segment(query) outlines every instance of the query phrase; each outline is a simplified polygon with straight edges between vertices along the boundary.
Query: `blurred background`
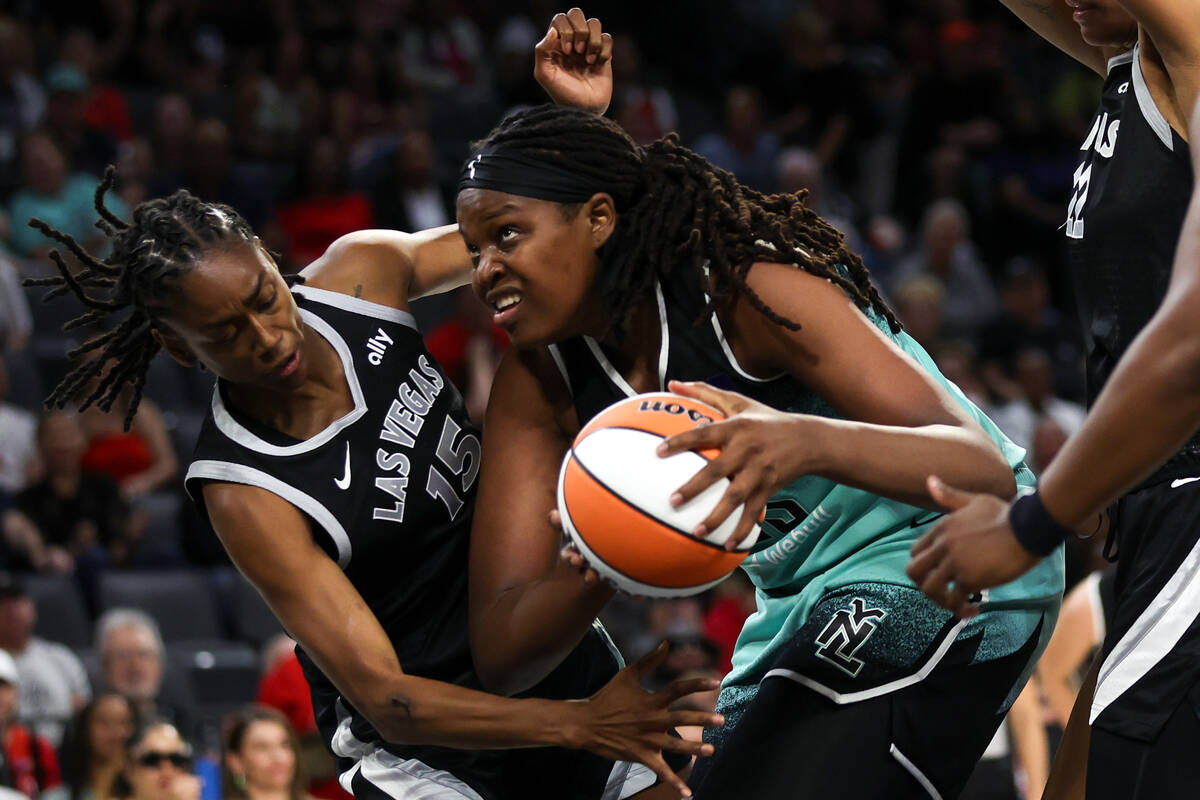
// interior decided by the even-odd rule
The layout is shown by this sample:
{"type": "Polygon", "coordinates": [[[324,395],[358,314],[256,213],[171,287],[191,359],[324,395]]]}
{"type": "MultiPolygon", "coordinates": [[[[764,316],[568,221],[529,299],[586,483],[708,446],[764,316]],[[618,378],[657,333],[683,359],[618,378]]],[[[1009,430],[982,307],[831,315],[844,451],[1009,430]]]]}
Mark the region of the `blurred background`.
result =
{"type": "MultiPolygon", "coordinates": [[[[544,100],[531,74],[533,46],[560,5],[550,1],[488,2],[481,0],[251,0],[236,2],[186,0],[0,1],[0,570],[0,647],[14,655],[19,701],[0,725],[30,731],[29,781],[0,780],[25,793],[96,791],[124,751],[105,742],[96,711],[114,689],[137,702],[128,712],[166,714],[201,755],[206,797],[221,796],[221,747],[232,729],[229,714],[256,699],[279,708],[300,734],[294,759],[317,794],[336,797],[314,730],[302,676],[276,623],[181,494],[181,477],[211,394],[211,376],[157,357],[132,432],[120,430],[124,413],[44,414],[39,403],[66,370],[65,352],[80,341],[61,325],[83,311],[68,298],[44,305],[19,280],[48,274],[47,241],[25,224],[37,215],[104,253],[91,198],[105,165],[117,164],[116,214],[181,187],[236,208],[291,270],[299,270],[341,234],[368,226],[415,230],[453,222],[453,185],[467,149],[509,110],[544,100]]],[[[1082,353],[1061,267],[1060,231],[1079,147],[1099,97],[1100,80],[1036,37],[994,0],[695,0],[689,4],[595,2],[583,9],[615,36],[616,95],[609,113],[641,144],[677,130],[685,143],[763,192],[808,190],[810,204],[845,234],[908,329],[953,380],[1044,468],[1083,419],[1082,353]]],[[[606,620],[628,658],[666,637],[676,646],[660,681],[685,673],[722,675],[742,622],[755,605],[749,582],[737,576],[701,598],[650,603],[618,598],[606,620]]],[[[415,310],[432,350],[480,418],[504,339],[469,293],[420,300],[415,310]]],[[[1038,797],[1003,731],[971,797],[1038,797]]],[[[1075,584],[1100,565],[1097,542],[1071,543],[1068,582],[1075,584]]],[[[1061,720],[1034,687],[1036,725],[1053,731],[1061,720]]],[[[224,793],[233,797],[247,776],[226,773],[224,793]]]]}

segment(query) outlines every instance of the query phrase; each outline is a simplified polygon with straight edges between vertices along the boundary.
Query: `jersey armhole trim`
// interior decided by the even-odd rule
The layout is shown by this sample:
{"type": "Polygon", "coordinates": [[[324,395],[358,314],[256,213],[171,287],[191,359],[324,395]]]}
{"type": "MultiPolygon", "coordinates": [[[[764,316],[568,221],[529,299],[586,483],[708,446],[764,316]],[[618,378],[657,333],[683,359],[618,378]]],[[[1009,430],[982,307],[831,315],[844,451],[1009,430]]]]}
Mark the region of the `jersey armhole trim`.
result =
{"type": "Polygon", "coordinates": [[[559,371],[563,379],[569,394],[574,398],[574,393],[573,388],[567,368],[564,360],[557,344],[549,344],[547,349],[552,359],[559,371]]]}
{"type": "Polygon", "coordinates": [[[1138,105],[1143,117],[1162,143],[1169,151],[1174,152],[1174,145],[1171,127],[1157,106],[1146,82],[1140,64],[1140,48],[1136,47],[1132,52],[1133,59],[1132,67],[1134,91],[1138,105]]]}
{"type": "Polygon", "coordinates": [[[341,293],[309,286],[299,285],[292,289],[293,293],[319,303],[373,318],[394,322],[418,330],[415,317],[407,311],[376,303],[341,293]]]}
{"type": "Polygon", "coordinates": [[[194,479],[218,481],[253,486],[269,491],[303,511],[319,525],[335,546],[338,555],[337,562],[340,568],[345,569],[350,563],[352,552],[350,539],[345,529],[332,513],[317,500],[273,476],[254,468],[230,462],[211,460],[198,460],[190,465],[184,479],[186,483],[194,479]]]}

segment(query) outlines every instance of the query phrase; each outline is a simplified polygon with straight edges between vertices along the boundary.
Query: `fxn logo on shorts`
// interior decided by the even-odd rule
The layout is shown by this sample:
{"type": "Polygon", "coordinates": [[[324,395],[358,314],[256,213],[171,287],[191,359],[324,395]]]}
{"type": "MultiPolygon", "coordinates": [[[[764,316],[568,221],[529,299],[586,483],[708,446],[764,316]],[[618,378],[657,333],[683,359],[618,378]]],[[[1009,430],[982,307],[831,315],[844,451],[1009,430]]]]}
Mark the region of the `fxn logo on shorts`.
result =
{"type": "Polygon", "coordinates": [[[867,608],[864,599],[856,597],[852,599],[850,608],[838,610],[815,640],[819,646],[815,655],[855,678],[865,663],[854,655],[874,633],[878,626],[876,621],[884,618],[888,612],[878,608],[867,608]]]}

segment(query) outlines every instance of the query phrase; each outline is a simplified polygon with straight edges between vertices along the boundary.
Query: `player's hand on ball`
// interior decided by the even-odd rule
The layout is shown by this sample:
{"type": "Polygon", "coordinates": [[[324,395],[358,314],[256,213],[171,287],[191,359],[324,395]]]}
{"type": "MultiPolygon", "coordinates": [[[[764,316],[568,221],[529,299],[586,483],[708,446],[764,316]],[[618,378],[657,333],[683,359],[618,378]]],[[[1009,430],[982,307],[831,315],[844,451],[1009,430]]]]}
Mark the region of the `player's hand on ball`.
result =
{"type": "Polygon", "coordinates": [[[653,651],[622,670],[585,703],[588,717],[581,747],[615,760],[637,761],[651,768],[663,781],[676,787],[685,798],[691,796],[691,790],[663,759],[662,751],[672,751],[695,756],[712,754],[712,745],[680,739],[669,735],[668,731],[681,726],[717,727],[724,724],[723,716],[709,712],[685,710],[669,711],[669,707],[679,699],[696,692],[713,690],[720,682],[703,678],[676,681],[663,690],[651,693],[641,688],[641,681],[664,661],[668,653],[667,643],[663,642],[653,651]]]}
{"type": "Polygon", "coordinates": [[[555,103],[583,108],[603,114],[611,101],[613,87],[612,60],[613,39],[611,35],[603,32],[598,18],[586,18],[582,10],[577,7],[553,16],[545,37],[535,46],[534,77],[555,103]]]}
{"type": "Polygon", "coordinates": [[[780,489],[806,471],[803,462],[803,417],[777,410],[737,393],[718,389],[704,383],[671,381],[668,389],[674,393],[699,400],[716,408],[726,416],[725,420],[704,425],[666,439],[658,448],[658,455],[662,457],[689,450],[717,449],[721,452],[673,495],[670,503],[678,508],[724,477],[731,480],[727,491],[708,517],[692,533],[701,538],[712,532],[741,505],[743,509],[737,526],[725,543],[726,550],[733,550],[750,533],[770,498],[780,489]]]}
{"type": "Polygon", "coordinates": [[[981,590],[1004,584],[1016,579],[1037,564],[1039,558],[1024,548],[1015,537],[1008,520],[1010,504],[990,494],[969,492],[949,486],[933,475],[928,480],[928,488],[933,499],[951,512],[913,544],[907,575],[933,600],[962,618],[978,613],[978,606],[970,601],[970,597],[981,590]]]}

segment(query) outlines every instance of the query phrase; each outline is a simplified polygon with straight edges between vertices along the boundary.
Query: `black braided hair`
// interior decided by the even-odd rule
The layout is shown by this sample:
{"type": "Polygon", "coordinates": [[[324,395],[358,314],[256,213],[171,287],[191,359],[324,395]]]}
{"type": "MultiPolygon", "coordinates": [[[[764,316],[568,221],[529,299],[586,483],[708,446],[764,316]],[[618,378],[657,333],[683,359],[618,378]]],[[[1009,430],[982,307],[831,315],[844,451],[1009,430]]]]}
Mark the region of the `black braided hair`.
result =
{"type": "MultiPolygon", "coordinates": [[[[166,198],[145,201],[134,209],[131,224],[120,219],[104,205],[104,195],[114,186],[116,170],[110,165],[95,192],[95,208],[100,217],[96,224],[112,241],[112,254],[105,260],[89,254],[73,237],[34,217],[28,224],[66,247],[81,265],[74,273],[57,248],[48,253],[60,274],[50,277],[24,280],[25,286],[50,286],[43,303],[71,292],[90,310],[63,325],[64,331],[112,319],[129,312],[115,327],[92,338],[68,353],[69,358],[79,361],[45,400],[47,408],[62,408],[93,379],[100,378],[92,392],[79,403],[81,411],[94,404],[108,412],[128,384],[134,393],[123,424],[128,431],[141,399],[149,364],[161,346],[151,333],[160,318],[168,312],[180,279],[206,250],[217,244],[254,241],[254,233],[244,219],[227,205],[204,202],[182,188],[166,198]]],[[[283,276],[289,286],[303,280],[297,275],[283,276]]]]}
{"type": "Polygon", "coordinates": [[[844,236],[806,205],[807,192],[767,195],[742,184],[733,176],[679,143],[676,133],[641,148],[614,122],[588,111],[546,104],[512,114],[475,148],[504,145],[596,181],[613,197],[619,214],[616,229],[601,251],[603,267],[600,287],[607,306],[615,310],[614,326],[622,326],[639,301],[652,292],[655,278],[668,279],[681,265],[699,276],[707,269],[711,275],[711,300],[701,319],[705,320],[740,294],[769,319],[786,328],[799,331],[800,324],[777,313],[747,285],[746,276],[755,261],[792,263],[841,287],[862,310],[872,309],[885,319],[894,333],[901,330],[900,323],[878,294],[860,257],[846,246],[844,236]]]}

